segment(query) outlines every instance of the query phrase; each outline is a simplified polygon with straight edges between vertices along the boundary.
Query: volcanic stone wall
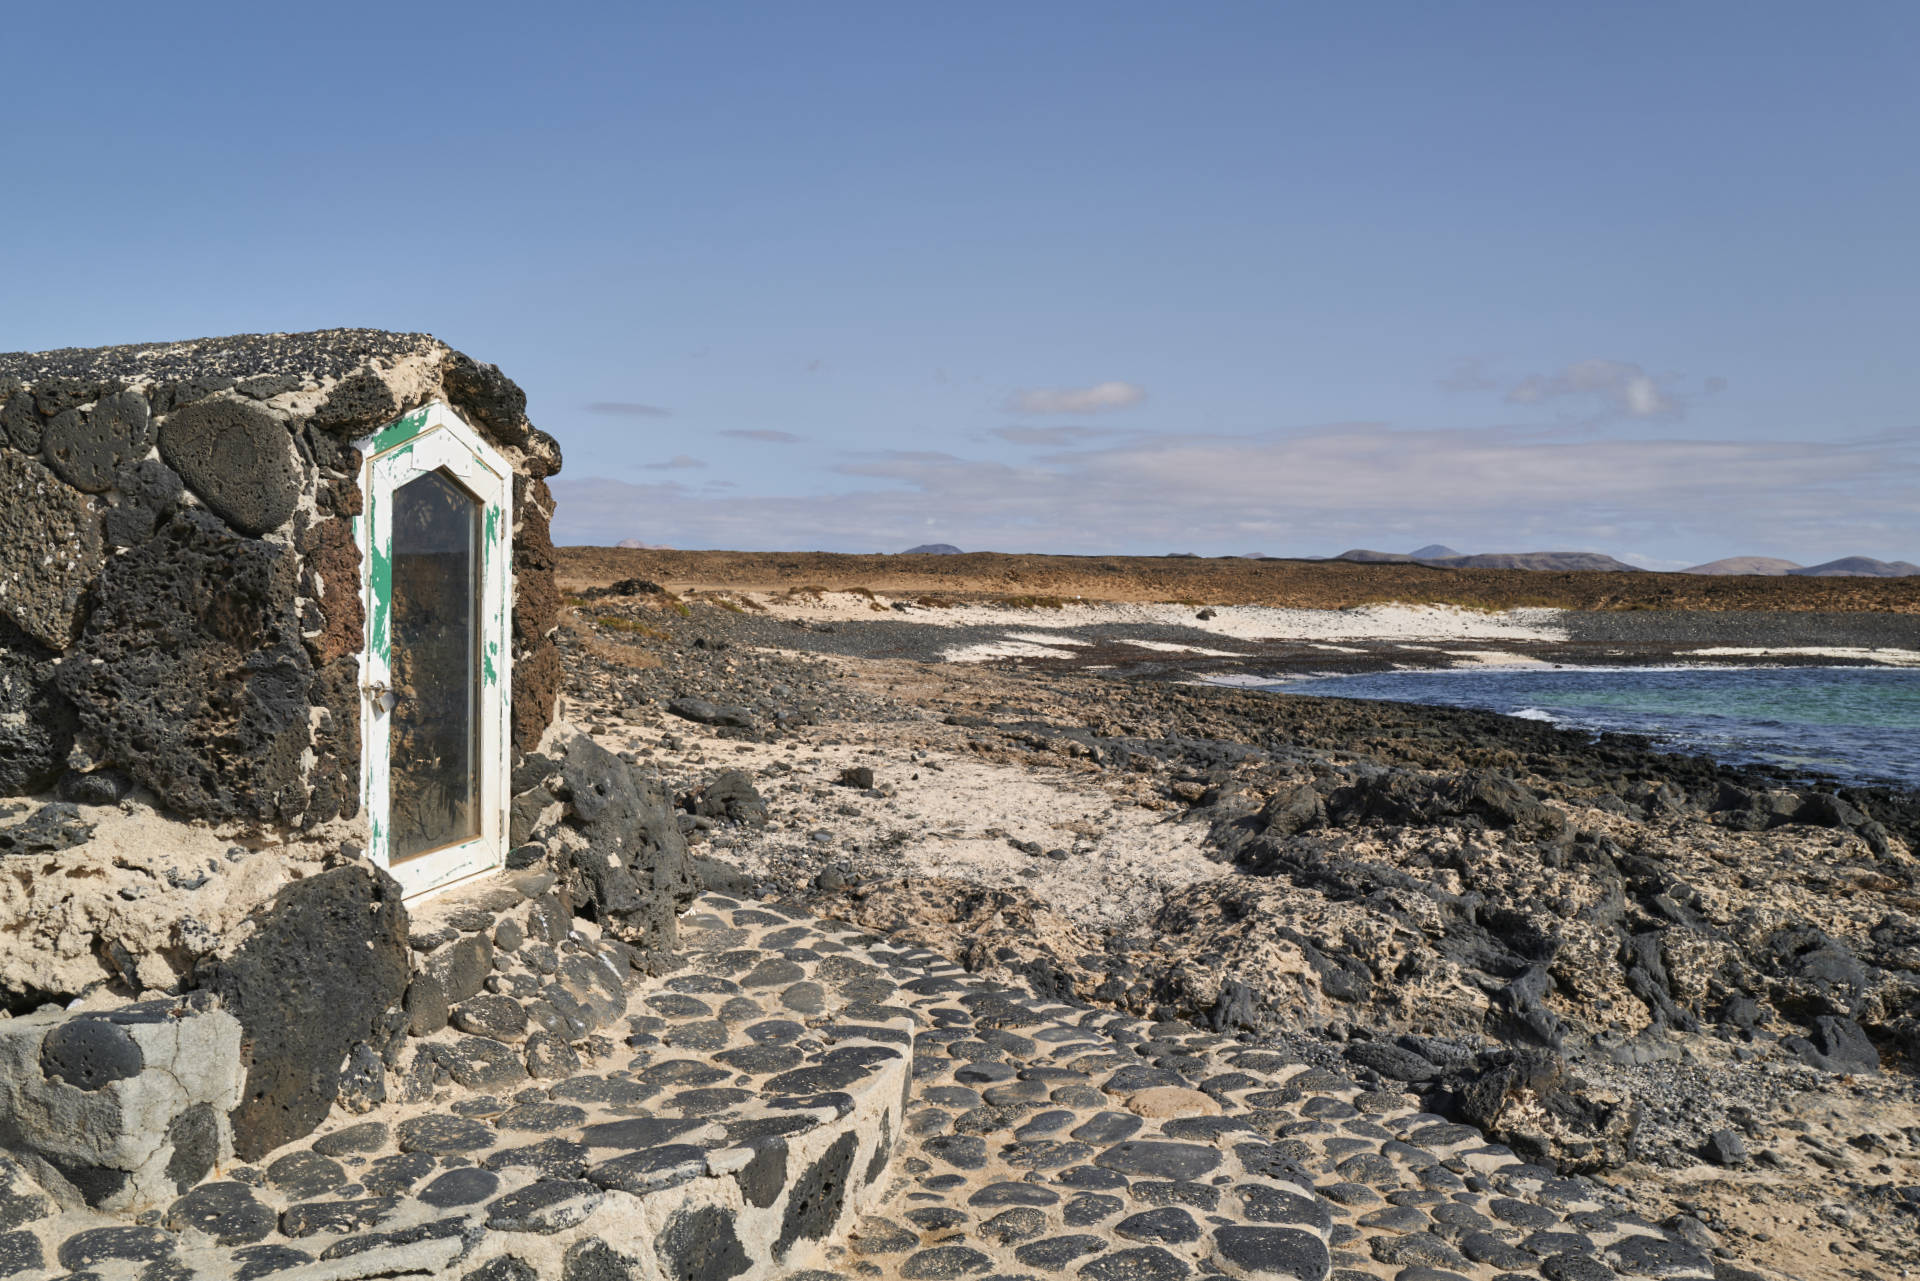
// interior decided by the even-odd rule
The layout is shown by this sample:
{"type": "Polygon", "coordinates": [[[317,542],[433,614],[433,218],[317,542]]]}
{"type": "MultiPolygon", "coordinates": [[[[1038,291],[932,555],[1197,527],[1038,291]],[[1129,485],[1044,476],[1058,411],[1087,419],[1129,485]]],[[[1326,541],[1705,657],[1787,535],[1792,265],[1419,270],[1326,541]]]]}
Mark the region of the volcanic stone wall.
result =
{"type": "Polygon", "coordinates": [[[517,754],[531,749],[551,720],[559,682],[548,479],[562,464],[557,442],[527,421],[525,394],[495,367],[477,362],[426,335],[337,330],[0,355],[0,796],[58,788],[64,799],[103,804],[143,785],[160,808],[182,817],[281,830],[311,828],[359,811],[358,654],[364,641],[359,565],[350,519],[362,510],[356,439],[430,401],[446,401],[514,467],[513,743],[517,754]]]}

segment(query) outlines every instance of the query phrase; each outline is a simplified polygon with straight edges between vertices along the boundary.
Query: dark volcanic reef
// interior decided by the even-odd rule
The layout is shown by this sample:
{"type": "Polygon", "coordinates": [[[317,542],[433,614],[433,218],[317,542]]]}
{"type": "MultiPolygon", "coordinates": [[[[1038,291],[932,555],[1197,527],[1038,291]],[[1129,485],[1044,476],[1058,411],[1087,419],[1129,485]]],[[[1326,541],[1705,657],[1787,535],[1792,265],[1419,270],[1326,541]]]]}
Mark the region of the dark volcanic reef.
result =
{"type": "MultiPolygon", "coordinates": [[[[1920,1202],[1920,796],[1663,753],[1634,736],[1593,737],[1494,714],[1349,700],[1289,697],[1032,665],[965,666],[858,656],[848,631],[701,603],[630,583],[627,592],[574,601],[565,638],[570,715],[663,770],[714,887],[781,898],[945,951],[973,970],[1027,983],[1042,994],[1235,1033],[1380,1087],[1405,1090],[1545,1165],[1595,1176],[1643,1198],[1650,1212],[1694,1218],[1731,1256],[1764,1262],[1801,1223],[1846,1276],[1914,1262],[1920,1202]],[[939,834],[911,827],[897,798],[948,771],[980,766],[1058,780],[1198,846],[1215,868],[1206,878],[1149,887],[1141,910],[1099,921],[1049,898],[1040,879],[1101,872],[1103,829],[1066,823],[1058,844],[1008,839],[1024,869],[1009,876],[911,851],[939,834]]],[[[996,832],[991,790],[975,799],[975,825],[996,832]]]]}

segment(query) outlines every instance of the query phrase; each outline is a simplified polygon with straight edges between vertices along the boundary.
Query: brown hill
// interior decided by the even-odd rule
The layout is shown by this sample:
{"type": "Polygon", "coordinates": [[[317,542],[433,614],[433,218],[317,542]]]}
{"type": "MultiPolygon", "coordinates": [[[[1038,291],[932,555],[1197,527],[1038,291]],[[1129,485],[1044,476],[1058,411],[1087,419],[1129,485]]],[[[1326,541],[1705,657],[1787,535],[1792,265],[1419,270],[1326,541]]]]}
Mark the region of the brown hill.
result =
{"type": "Polygon", "coordinates": [[[1687,574],[1716,575],[1762,575],[1775,576],[1787,574],[1803,568],[1795,562],[1778,558],[1759,556],[1741,556],[1724,558],[1678,571],[1687,574]]]}
{"type": "Polygon", "coordinates": [[[847,555],[824,553],[629,550],[603,547],[561,547],[557,572],[570,589],[639,577],[683,591],[696,588],[769,591],[803,587],[844,590],[858,587],[902,598],[1026,599],[1040,604],[1074,597],[1106,601],[1177,601],[1329,608],[1388,602],[1451,604],[1475,608],[1672,609],[1920,613],[1920,578],[1832,578],[1683,575],[1646,572],[1548,572],[1277,559],[1056,556],[967,553],[956,555],[847,555]]]}

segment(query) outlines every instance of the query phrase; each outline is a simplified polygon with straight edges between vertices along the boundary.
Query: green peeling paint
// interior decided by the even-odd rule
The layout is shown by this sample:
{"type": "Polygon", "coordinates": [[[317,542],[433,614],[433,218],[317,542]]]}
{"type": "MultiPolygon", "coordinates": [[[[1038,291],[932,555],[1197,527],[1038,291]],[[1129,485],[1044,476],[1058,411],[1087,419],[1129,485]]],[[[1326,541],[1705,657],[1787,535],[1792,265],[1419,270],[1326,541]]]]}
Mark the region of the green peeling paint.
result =
{"type": "Polygon", "coordinates": [[[372,446],[376,453],[408,439],[422,430],[428,416],[429,408],[421,408],[406,415],[376,433],[372,438],[372,446]]]}

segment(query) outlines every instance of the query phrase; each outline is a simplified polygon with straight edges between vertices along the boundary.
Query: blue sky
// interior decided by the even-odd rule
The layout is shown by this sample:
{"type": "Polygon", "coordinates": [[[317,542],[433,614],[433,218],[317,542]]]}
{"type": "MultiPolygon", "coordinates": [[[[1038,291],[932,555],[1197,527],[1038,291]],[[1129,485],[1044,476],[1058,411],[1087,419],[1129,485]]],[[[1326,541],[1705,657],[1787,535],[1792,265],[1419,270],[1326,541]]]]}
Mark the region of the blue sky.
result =
{"type": "Polygon", "coordinates": [[[1910,4],[1053,5],[32,6],[10,16],[6,199],[0,202],[0,350],[352,325],[427,330],[516,377],[568,456],[557,537],[670,545],[890,550],[929,540],[997,550],[1312,554],[1443,541],[1466,551],[1588,547],[1667,566],[1732,554],[1920,556],[1920,259],[1913,228],[1920,197],[1920,9],[1910,4]]]}

